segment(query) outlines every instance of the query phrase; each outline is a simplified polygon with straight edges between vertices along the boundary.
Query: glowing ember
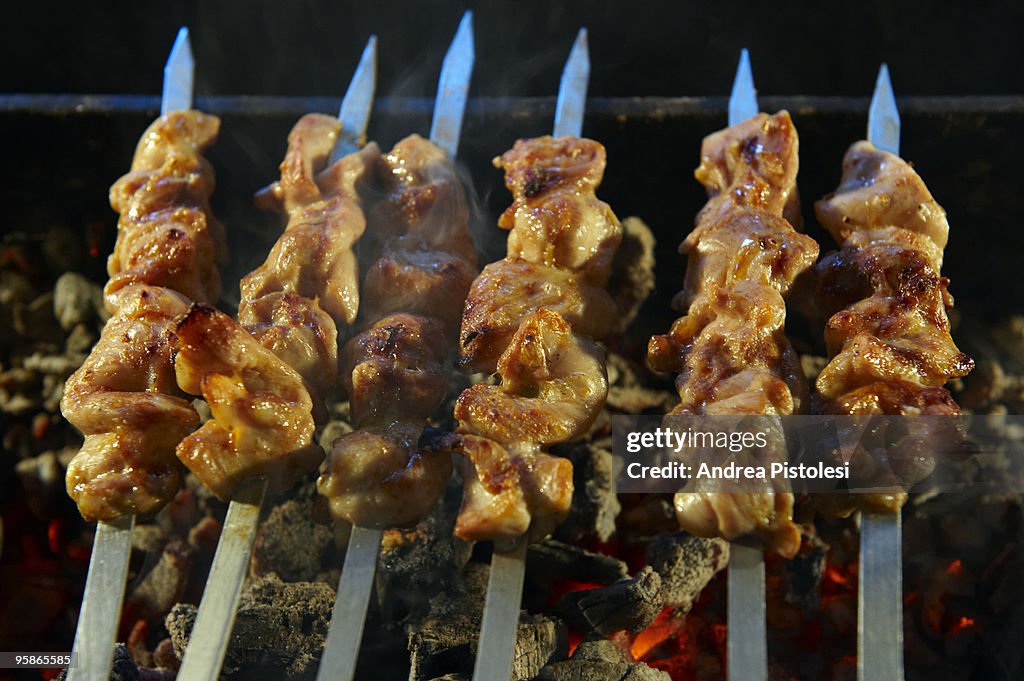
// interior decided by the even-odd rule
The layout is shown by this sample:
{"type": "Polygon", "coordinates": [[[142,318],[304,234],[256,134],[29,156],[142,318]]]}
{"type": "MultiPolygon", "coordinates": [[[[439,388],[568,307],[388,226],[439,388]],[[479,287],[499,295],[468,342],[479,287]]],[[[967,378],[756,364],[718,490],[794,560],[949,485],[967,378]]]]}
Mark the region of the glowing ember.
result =
{"type": "Polygon", "coordinates": [[[630,649],[634,659],[641,660],[654,648],[676,634],[682,626],[684,620],[673,616],[671,608],[665,608],[650,626],[635,636],[631,644],[630,649]]]}

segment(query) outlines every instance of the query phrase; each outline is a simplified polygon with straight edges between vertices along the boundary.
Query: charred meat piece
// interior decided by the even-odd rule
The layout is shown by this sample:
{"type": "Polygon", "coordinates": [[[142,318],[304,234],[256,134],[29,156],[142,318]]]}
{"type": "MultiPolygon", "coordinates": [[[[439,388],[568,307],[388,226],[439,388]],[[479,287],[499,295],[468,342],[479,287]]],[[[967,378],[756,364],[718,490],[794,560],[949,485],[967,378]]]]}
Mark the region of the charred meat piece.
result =
{"type": "MultiPolygon", "coordinates": [[[[798,137],[787,112],[761,115],[708,136],[702,145],[701,164],[695,174],[708,191],[709,201],[698,215],[696,227],[681,244],[680,251],[688,255],[687,278],[676,302],[688,310],[666,334],[651,338],[647,359],[655,370],[679,373],[676,384],[682,402],[671,413],[697,415],[758,414],[783,416],[808,409],[808,390],[798,359],[785,334],[785,297],[797,277],[813,265],[819,251],[815,241],[793,229],[799,222],[799,201],[795,183],[798,165],[798,137]]],[[[729,491],[707,491],[692,483],[675,497],[676,515],[682,528],[694,534],[734,539],[753,532],[780,555],[792,556],[800,546],[800,531],[792,521],[793,495],[787,482],[754,480],[729,491]]],[[[748,454],[758,466],[787,455],[780,438],[773,447],[748,454]]]]}
{"type": "Polygon", "coordinates": [[[459,344],[461,367],[473,371],[498,371],[500,386],[473,385],[459,397],[455,412],[460,427],[448,444],[466,457],[463,472],[465,492],[455,531],[458,536],[472,540],[491,539],[503,545],[545,537],[567,514],[573,491],[571,462],[544,453],[543,447],[582,436],[603,407],[608,390],[604,353],[590,337],[606,334],[614,325],[616,304],[604,288],[609,278],[611,264],[622,238],[622,226],[609,207],[594,195],[605,168],[605,149],[594,141],[570,137],[542,137],[519,141],[494,164],[505,171],[506,186],[513,192],[513,202],[498,224],[510,230],[507,258],[486,268],[475,281],[466,302],[459,344]]]}
{"type": "Polygon", "coordinates": [[[109,193],[112,207],[120,213],[117,242],[108,262],[109,281],[105,290],[105,305],[113,314],[87,361],[67,380],[60,410],[86,436],[83,446],[69,466],[66,477],[67,489],[86,519],[111,520],[123,515],[154,513],[172,498],[180,486],[181,467],[174,459],[175,445],[197,425],[200,418],[173,379],[174,319],[185,312],[192,301],[214,302],[220,294],[220,278],[216,266],[224,251],[224,231],[209,210],[209,198],[214,186],[213,170],[201,153],[217,138],[219,119],[194,111],[177,111],[161,117],[148,127],[136,148],[131,171],[116,182],[109,193]]]}
{"type": "Polygon", "coordinates": [[[332,512],[338,519],[366,527],[395,527],[417,522],[437,501],[452,470],[450,453],[442,448],[421,446],[419,442],[426,420],[442,402],[448,389],[449,351],[457,332],[458,314],[477,268],[464,191],[453,164],[438,146],[413,134],[381,158],[375,169],[384,198],[369,214],[369,232],[377,244],[377,255],[366,276],[362,317],[368,327],[345,345],[340,358],[341,383],[349,395],[351,419],[357,430],[335,441],[329,462],[318,482],[318,490],[328,498],[332,512]]]}
{"type": "MultiPolygon", "coordinates": [[[[816,397],[824,414],[957,415],[960,409],[943,385],[950,379],[967,375],[974,366],[973,360],[957,348],[951,336],[947,311],[954,303],[947,290],[949,281],[940,275],[943,251],[950,229],[944,212],[909,163],[862,140],[851,146],[844,159],[842,177],[836,192],[815,203],[816,216],[841,247],[824,258],[816,267],[815,302],[819,311],[829,317],[824,336],[831,360],[816,379],[816,397]]],[[[819,505],[834,514],[845,515],[859,509],[897,513],[906,499],[905,492],[823,499],[819,505]]],[[[929,466],[917,466],[918,476],[900,476],[903,485],[912,484],[931,471],[929,466]]]]}

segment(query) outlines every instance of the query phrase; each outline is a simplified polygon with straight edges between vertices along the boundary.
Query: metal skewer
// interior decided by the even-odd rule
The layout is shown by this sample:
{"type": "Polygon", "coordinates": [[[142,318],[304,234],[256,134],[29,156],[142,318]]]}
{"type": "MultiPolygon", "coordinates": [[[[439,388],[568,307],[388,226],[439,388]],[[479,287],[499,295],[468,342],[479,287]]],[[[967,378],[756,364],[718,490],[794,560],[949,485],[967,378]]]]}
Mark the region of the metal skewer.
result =
{"type": "MultiPolygon", "coordinates": [[[[182,681],[215,679],[219,674],[229,642],[260,516],[267,486],[265,480],[258,479],[250,482],[242,492],[230,503],[224,525],[179,674],[182,681]]],[[[374,95],[376,78],[376,36],[370,36],[342,103],[338,117],[343,125],[330,157],[332,162],[359,149],[363,145],[374,95]]]]}
{"type": "MultiPolygon", "coordinates": [[[[731,543],[728,569],[728,620],[727,667],[729,681],[752,681],[767,680],[766,601],[764,552],[762,546],[731,543]]],[[[742,49],[728,105],[728,125],[736,125],[760,113],[747,49],[742,49]]]]}
{"type": "MultiPolygon", "coordinates": [[[[354,676],[382,538],[382,529],[353,526],[336,596],[331,622],[317,676],[317,681],[350,681],[354,676]]],[[[471,11],[466,11],[443,61],[433,115],[430,138],[452,158],[456,156],[475,57],[471,11]]],[[[357,98],[352,89],[358,78],[358,71],[345,101],[357,98]]],[[[368,117],[372,91],[372,82],[368,99],[365,110],[368,117]]],[[[343,123],[347,120],[343,103],[340,117],[343,123]]],[[[340,138],[332,157],[339,152],[340,138]]],[[[365,94],[365,88],[356,90],[365,94]]]]}
{"type": "MultiPolygon", "coordinates": [[[[528,541],[523,537],[514,549],[508,552],[493,551],[488,587],[483,614],[481,632],[474,665],[473,681],[507,681],[511,679],[525,572],[525,560],[528,541]]],[[[581,28],[574,43],[562,73],[556,105],[553,135],[557,137],[566,136],[581,137],[590,69],[590,63],[586,28],[581,28]]]]}
{"type": "MultiPolygon", "coordinates": [[[[903,656],[901,512],[891,513],[862,512],[859,563],[857,681],[901,681],[904,677],[903,656]]],[[[883,64],[880,68],[869,110],[867,139],[877,148],[898,155],[901,125],[887,66],[883,64]]]]}
{"type": "MultiPolygon", "coordinates": [[[[73,664],[67,676],[69,681],[106,681],[109,677],[113,661],[114,649],[124,596],[130,556],[132,531],[135,523],[135,515],[129,515],[115,520],[98,522],[91,555],[89,568],[73,648],[73,664]]],[[[192,105],[195,64],[190,44],[188,28],[182,27],[179,31],[165,65],[161,106],[161,116],[176,110],[189,110],[192,105]]]]}

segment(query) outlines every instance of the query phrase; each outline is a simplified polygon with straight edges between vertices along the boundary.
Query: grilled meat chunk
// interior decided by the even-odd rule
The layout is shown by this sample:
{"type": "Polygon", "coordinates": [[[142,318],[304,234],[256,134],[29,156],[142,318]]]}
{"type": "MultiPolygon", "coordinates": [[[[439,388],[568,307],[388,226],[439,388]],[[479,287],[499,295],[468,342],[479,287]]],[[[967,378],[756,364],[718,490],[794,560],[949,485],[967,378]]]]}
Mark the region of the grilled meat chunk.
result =
{"type": "Polygon", "coordinates": [[[178,383],[186,392],[202,395],[209,405],[213,418],[177,445],[177,456],[197,478],[220,498],[230,500],[240,483],[262,476],[266,478],[272,491],[284,491],[323,460],[323,450],[312,441],[314,429],[311,399],[298,373],[255,339],[241,326],[227,315],[209,306],[194,305],[176,327],[180,346],[174,367],[178,383]]]}
{"type": "Polygon", "coordinates": [[[105,325],[102,335],[83,365],[66,382],[61,407],[64,416],[85,435],[83,446],[69,464],[66,478],[67,490],[86,520],[110,520],[123,515],[154,513],[171,499],[180,487],[181,469],[173,454],[176,444],[197,426],[200,420],[190,401],[177,387],[173,371],[175,319],[187,311],[189,302],[183,295],[165,288],[136,285],[120,291],[115,298],[118,312],[105,325]]]}
{"type": "Polygon", "coordinates": [[[117,240],[107,266],[110,279],[105,287],[106,307],[112,313],[116,312],[115,294],[134,283],[165,287],[179,292],[191,300],[215,302],[220,297],[221,283],[217,263],[225,257],[225,239],[223,227],[212,215],[208,202],[215,185],[213,169],[201,153],[217,139],[220,123],[217,117],[194,111],[178,111],[159,117],[144,133],[137,146],[130,171],[110,188],[110,204],[119,215],[117,240]]]}

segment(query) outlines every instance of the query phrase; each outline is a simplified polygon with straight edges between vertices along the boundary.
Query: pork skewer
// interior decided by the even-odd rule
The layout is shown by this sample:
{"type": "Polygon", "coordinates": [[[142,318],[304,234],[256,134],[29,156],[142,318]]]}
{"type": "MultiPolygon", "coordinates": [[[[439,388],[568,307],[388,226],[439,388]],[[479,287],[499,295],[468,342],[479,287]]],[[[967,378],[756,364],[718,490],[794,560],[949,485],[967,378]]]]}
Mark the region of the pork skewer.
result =
{"type": "MultiPolygon", "coordinates": [[[[899,157],[900,121],[886,65],[881,66],[869,112],[868,140],[853,144],[844,158],[842,178],[838,189],[815,204],[818,220],[834,237],[841,250],[828,255],[817,265],[817,307],[830,316],[825,333],[830,359],[816,381],[817,407],[825,414],[879,415],[904,415],[912,431],[917,416],[956,416],[960,409],[943,385],[951,378],[965,376],[973,367],[973,361],[957,348],[951,337],[947,309],[953,305],[940,270],[949,229],[945,214],[911,166],[899,157]]],[[[869,484],[881,491],[847,497],[826,496],[813,501],[822,510],[839,516],[862,510],[858,610],[858,680],[903,679],[902,618],[901,506],[906,502],[905,487],[928,474],[933,463],[914,446],[889,453],[888,461],[903,483],[896,485],[886,466],[877,467],[869,484]]],[[[936,428],[934,418],[924,428],[936,428]]]]}
{"type": "Polygon", "coordinates": [[[172,375],[173,317],[188,308],[187,294],[213,302],[219,295],[219,278],[214,263],[223,247],[221,228],[208,212],[207,200],[212,187],[212,172],[199,153],[217,137],[217,118],[191,111],[194,65],[187,27],[179,31],[165,66],[160,119],[148,128],[137,149],[131,172],[111,189],[112,205],[124,216],[119,223],[119,240],[108,266],[111,276],[105,300],[113,315],[86,364],[67,381],[62,408],[65,417],[86,434],[86,443],[68,470],[68,489],[86,519],[99,518],[73,649],[76,660],[67,677],[73,681],[105,681],[110,673],[125,588],[135,515],[155,512],[173,497],[180,483],[180,468],[173,458],[174,445],[198,423],[198,416],[175,386],[172,375]],[[171,239],[178,243],[180,258],[161,247],[171,239]],[[175,277],[176,272],[194,275],[191,279],[175,277]],[[177,194],[174,187],[193,187],[177,194]],[[176,207],[181,214],[170,214],[167,209],[176,207]]]}
{"type": "MultiPolygon", "coordinates": [[[[395,211],[415,203],[415,195],[437,192],[436,202],[423,202],[404,233],[383,244],[381,257],[368,273],[364,293],[366,318],[375,324],[347,344],[342,354],[342,380],[349,386],[350,408],[357,431],[337,441],[325,472],[317,483],[321,493],[328,497],[336,517],[353,524],[317,679],[346,681],[354,677],[384,527],[412,522],[437,499],[451,471],[450,457],[443,453],[426,454],[414,451],[424,418],[435,409],[445,393],[445,338],[453,339],[458,330],[438,319],[439,307],[451,307],[463,298],[477,266],[465,207],[451,163],[456,157],[474,60],[472,12],[466,11],[443,61],[428,144],[414,135],[400,143],[385,162],[390,182],[397,184],[385,206],[395,211]],[[408,171],[407,181],[396,181],[400,166],[408,171]],[[375,404],[385,398],[390,405],[375,404]]],[[[391,223],[394,215],[382,218],[391,223]]]]}
{"type": "Polygon", "coordinates": [[[324,453],[312,440],[314,410],[323,410],[324,373],[333,376],[336,353],[336,324],[353,320],[358,300],[351,244],[363,233],[362,216],[346,209],[354,198],[354,178],[377,152],[371,148],[365,158],[355,157],[364,137],[375,85],[376,37],[370,37],[338,113],[341,126],[318,115],[304,116],[289,135],[289,152],[282,166],[282,181],[273,185],[264,196],[305,217],[293,230],[292,220],[265,263],[243,280],[239,317],[245,329],[217,311],[193,307],[179,325],[181,348],[175,365],[179,382],[191,392],[203,392],[216,417],[179,446],[178,455],[203,482],[220,496],[232,498],[178,677],[184,680],[217,678],[226,653],[269,479],[281,489],[321,462],[324,453]],[[270,423],[256,422],[237,405],[241,403],[273,407],[270,423]],[[313,181],[313,163],[329,152],[342,160],[331,164],[313,181]],[[333,148],[319,149],[334,139],[333,148]],[[240,433],[252,433],[244,443],[240,433]]]}
{"type": "MultiPolygon", "coordinates": [[[[682,402],[671,413],[691,415],[784,415],[807,409],[807,386],[794,351],[785,336],[785,297],[797,277],[815,262],[818,244],[792,227],[800,224],[795,180],[797,172],[797,137],[787,113],[759,114],[747,51],[743,49],[729,104],[729,127],[704,139],[701,165],[696,174],[708,190],[709,200],[697,217],[697,223],[680,248],[689,258],[682,300],[688,312],[674,323],[668,334],[652,337],[647,358],[654,369],[679,373],[676,384],[682,402]]],[[[764,546],[747,544],[753,534],[781,555],[792,556],[800,546],[800,531],[792,521],[793,495],[789,485],[779,481],[752,481],[733,491],[702,489],[698,480],[674,497],[677,517],[683,529],[702,536],[720,536],[731,541],[728,580],[728,675],[730,679],[767,679],[764,546]]],[[[750,456],[773,458],[786,456],[780,423],[770,427],[778,434],[768,446],[750,456]]]]}
{"type": "Polygon", "coordinates": [[[463,441],[460,447],[473,463],[463,469],[467,486],[455,533],[466,539],[495,539],[473,681],[507,681],[511,676],[519,620],[528,538],[548,534],[567,509],[572,496],[570,463],[539,451],[540,446],[568,440],[591,422],[603,405],[607,390],[602,353],[585,334],[601,335],[595,327],[615,315],[607,308],[600,310],[608,270],[622,231],[608,207],[592,196],[604,167],[603,147],[581,138],[590,65],[586,29],[580,30],[563,71],[556,105],[554,137],[520,142],[501,159],[515,202],[498,224],[512,229],[507,260],[488,266],[476,280],[467,300],[460,343],[461,361],[472,370],[497,371],[502,377],[502,386],[474,386],[461,394],[456,409],[463,441]],[[583,204],[574,216],[556,214],[564,233],[519,233],[519,213],[529,220],[532,198],[543,202],[546,193],[556,194],[562,185],[578,188],[573,200],[583,204]],[[521,469],[516,461],[522,446],[532,463],[521,469]],[[585,237],[579,232],[589,221],[593,231],[585,237]],[[546,280],[552,287],[550,294],[539,280],[546,280]]]}

